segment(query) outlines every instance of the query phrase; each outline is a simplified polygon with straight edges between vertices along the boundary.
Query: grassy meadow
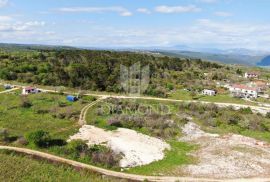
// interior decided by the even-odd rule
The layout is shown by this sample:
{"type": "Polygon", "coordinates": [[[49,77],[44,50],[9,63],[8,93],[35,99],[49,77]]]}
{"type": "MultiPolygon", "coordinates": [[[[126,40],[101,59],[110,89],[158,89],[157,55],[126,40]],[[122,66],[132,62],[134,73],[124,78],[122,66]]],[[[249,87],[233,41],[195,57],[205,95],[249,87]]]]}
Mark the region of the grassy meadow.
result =
{"type": "Polygon", "coordinates": [[[1,160],[0,167],[0,181],[10,182],[21,181],[26,181],[33,182],[38,181],[42,182],[55,181],[63,181],[84,182],[88,181],[95,182],[115,182],[120,180],[105,178],[100,175],[96,174],[86,171],[80,170],[80,171],[68,166],[59,164],[53,164],[43,160],[37,159],[27,156],[6,151],[0,151],[0,156],[1,160]]]}
{"type": "Polygon", "coordinates": [[[91,99],[88,100],[75,102],[73,103],[66,101],[65,95],[54,94],[46,93],[42,93],[25,96],[20,96],[20,91],[10,93],[0,94],[0,128],[4,128],[8,130],[11,135],[16,136],[22,136],[26,133],[42,129],[43,130],[50,132],[51,135],[62,139],[66,139],[71,134],[75,133],[79,127],[77,123],[81,108],[91,101],[91,99]]]}
{"type": "Polygon", "coordinates": [[[241,104],[250,105],[256,105],[256,104],[239,98],[235,98],[231,96],[229,95],[231,94],[218,94],[215,96],[196,95],[193,97],[191,92],[184,90],[177,90],[179,91],[175,91],[169,94],[169,98],[173,99],[186,100],[194,100],[212,102],[229,103],[241,104]]]}

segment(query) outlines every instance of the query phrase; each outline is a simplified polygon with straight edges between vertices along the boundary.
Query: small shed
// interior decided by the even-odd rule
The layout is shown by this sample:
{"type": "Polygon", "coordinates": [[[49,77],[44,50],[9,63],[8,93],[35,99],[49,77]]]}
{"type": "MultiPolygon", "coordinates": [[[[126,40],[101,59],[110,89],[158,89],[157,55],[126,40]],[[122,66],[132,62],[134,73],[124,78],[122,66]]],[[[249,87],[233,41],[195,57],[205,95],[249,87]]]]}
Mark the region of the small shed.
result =
{"type": "Polygon", "coordinates": [[[205,88],[202,92],[203,95],[214,96],[216,95],[216,91],[214,90],[206,89],[205,88]]]}
{"type": "Polygon", "coordinates": [[[6,90],[11,89],[12,89],[12,86],[9,84],[5,84],[4,87],[6,90]]]}
{"type": "Polygon", "coordinates": [[[41,91],[39,89],[32,87],[25,87],[24,89],[23,87],[22,94],[22,95],[35,94],[39,93],[41,91]]]}
{"type": "Polygon", "coordinates": [[[73,102],[77,101],[78,99],[78,97],[70,95],[69,94],[66,98],[68,101],[73,102]]]}

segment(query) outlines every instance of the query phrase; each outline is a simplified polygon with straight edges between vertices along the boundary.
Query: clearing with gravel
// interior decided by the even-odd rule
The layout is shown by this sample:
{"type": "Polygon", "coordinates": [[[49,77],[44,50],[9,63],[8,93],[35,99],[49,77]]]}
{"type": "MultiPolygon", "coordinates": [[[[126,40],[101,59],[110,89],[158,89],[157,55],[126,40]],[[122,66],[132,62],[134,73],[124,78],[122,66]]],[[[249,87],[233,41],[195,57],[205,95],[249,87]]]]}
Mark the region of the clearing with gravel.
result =
{"type": "Polygon", "coordinates": [[[199,126],[192,122],[188,122],[182,129],[184,136],[179,140],[187,142],[194,143],[200,146],[198,150],[194,151],[191,155],[198,159],[198,163],[185,166],[181,170],[187,175],[194,177],[223,178],[236,178],[259,177],[270,177],[270,147],[267,143],[260,141],[256,140],[252,138],[234,134],[220,135],[207,133],[201,130],[199,126]]]}
{"type": "Polygon", "coordinates": [[[120,162],[120,167],[126,168],[128,167],[132,167],[144,165],[152,163],[152,162],[160,160],[164,158],[164,152],[166,149],[170,149],[170,145],[163,141],[163,140],[148,136],[137,132],[133,130],[123,128],[119,128],[114,131],[109,131],[89,125],[85,125],[81,127],[78,133],[72,136],[71,136],[69,140],[74,140],[79,139],[87,141],[87,145],[99,144],[103,144],[112,149],[116,153],[123,154],[123,157],[120,162]]]}

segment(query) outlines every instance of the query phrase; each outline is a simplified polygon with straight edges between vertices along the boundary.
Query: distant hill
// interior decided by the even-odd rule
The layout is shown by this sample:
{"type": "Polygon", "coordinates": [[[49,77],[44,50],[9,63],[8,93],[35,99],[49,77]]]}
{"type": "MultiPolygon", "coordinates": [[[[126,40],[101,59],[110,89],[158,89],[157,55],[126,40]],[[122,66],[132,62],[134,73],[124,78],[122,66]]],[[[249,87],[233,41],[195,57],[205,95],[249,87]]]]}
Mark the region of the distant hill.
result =
{"type": "Polygon", "coordinates": [[[19,52],[30,51],[39,51],[48,50],[52,51],[59,50],[104,50],[124,52],[126,51],[131,52],[138,52],[151,55],[152,54],[156,56],[162,56],[162,55],[175,57],[180,58],[202,59],[208,61],[219,62],[227,64],[236,64],[252,66],[270,66],[270,62],[265,60],[260,62],[266,55],[270,54],[269,52],[252,50],[246,49],[228,49],[206,48],[195,48],[184,45],[178,45],[171,47],[136,47],[126,48],[116,47],[110,48],[106,47],[102,48],[92,47],[80,47],[47,45],[31,44],[18,44],[0,43],[0,50],[4,50],[9,52],[13,52],[15,51],[19,52]]]}
{"type": "Polygon", "coordinates": [[[256,64],[259,66],[270,66],[270,55],[265,57],[258,63],[256,64]]]}
{"type": "Polygon", "coordinates": [[[2,49],[6,51],[23,51],[40,50],[73,50],[78,48],[67,46],[62,46],[46,45],[30,44],[16,44],[4,43],[0,43],[0,49],[2,49]]]}
{"type": "Polygon", "coordinates": [[[159,50],[154,52],[158,52],[164,55],[178,57],[194,58],[198,58],[211,61],[219,62],[227,64],[238,64],[251,66],[255,66],[264,56],[265,55],[254,55],[240,54],[232,53],[234,54],[226,53],[209,53],[205,52],[185,51],[180,51],[174,50],[176,51],[170,50],[159,50]]]}

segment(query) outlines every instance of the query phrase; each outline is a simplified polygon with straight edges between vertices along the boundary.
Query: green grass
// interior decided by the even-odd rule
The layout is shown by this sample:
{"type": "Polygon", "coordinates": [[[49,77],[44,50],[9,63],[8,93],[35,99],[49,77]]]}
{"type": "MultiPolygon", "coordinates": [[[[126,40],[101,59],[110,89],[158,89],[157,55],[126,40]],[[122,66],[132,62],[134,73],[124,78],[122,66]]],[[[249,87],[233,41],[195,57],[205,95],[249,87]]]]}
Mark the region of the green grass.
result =
{"type": "Polygon", "coordinates": [[[260,98],[258,98],[254,101],[265,103],[270,104],[270,99],[262,98],[258,97],[260,98]]]}
{"type": "Polygon", "coordinates": [[[71,134],[75,133],[79,127],[77,123],[77,118],[79,114],[81,109],[85,104],[80,103],[82,102],[69,103],[65,100],[65,96],[59,95],[58,94],[40,93],[41,94],[30,95],[26,97],[33,105],[29,108],[25,108],[21,107],[21,96],[17,94],[0,94],[0,128],[6,128],[12,135],[21,136],[28,132],[36,131],[41,129],[49,132],[54,137],[65,139],[71,134]],[[62,118],[52,116],[52,109],[56,110],[57,113],[67,113],[72,112],[77,114],[71,118],[62,118]],[[38,110],[47,110],[48,113],[40,114],[37,113],[38,110]],[[66,103],[66,107],[60,107],[58,102],[66,103]]]}
{"type": "Polygon", "coordinates": [[[236,98],[233,97],[228,94],[219,94],[215,96],[203,96],[198,99],[198,100],[203,101],[214,102],[229,103],[242,104],[251,105],[255,105],[254,103],[246,101],[242,99],[236,98]]]}
{"type": "Polygon", "coordinates": [[[97,115],[98,108],[101,107],[105,110],[105,113],[107,113],[109,112],[108,107],[108,105],[106,101],[103,101],[90,108],[87,113],[86,118],[87,124],[94,125],[100,128],[102,128],[108,130],[114,130],[118,128],[112,126],[108,126],[107,121],[111,116],[110,114],[105,114],[101,116],[97,115]]]}
{"type": "Polygon", "coordinates": [[[189,91],[181,90],[177,90],[179,91],[172,92],[169,96],[169,98],[173,99],[184,100],[192,100],[192,97],[189,91]]]}
{"type": "Polygon", "coordinates": [[[0,154],[1,161],[0,166],[0,181],[10,182],[17,181],[34,181],[32,182],[38,181],[43,182],[52,181],[64,181],[83,182],[89,181],[94,182],[117,181],[115,178],[115,180],[107,178],[108,179],[104,178],[97,174],[92,173],[88,171],[80,170],[80,171],[66,165],[56,164],[49,163],[43,160],[36,160],[30,157],[19,154],[16,154],[12,152],[5,151],[1,151],[0,154]]]}
{"type": "Polygon", "coordinates": [[[164,160],[157,161],[145,166],[132,168],[126,171],[127,173],[131,173],[145,175],[157,175],[161,174],[166,175],[170,175],[172,171],[173,171],[178,167],[182,165],[194,163],[195,161],[192,157],[187,155],[187,153],[191,152],[192,150],[196,149],[196,146],[189,144],[181,142],[174,141],[170,141],[169,143],[171,147],[171,150],[166,151],[164,160]]]}
{"type": "Polygon", "coordinates": [[[270,132],[264,131],[257,131],[246,129],[244,129],[236,125],[228,125],[224,124],[222,125],[214,128],[212,127],[203,126],[204,129],[209,132],[213,133],[217,133],[222,135],[230,133],[238,134],[249,137],[268,142],[270,142],[270,132]]]}
{"type": "MultiPolygon", "coordinates": [[[[215,96],[210,96],[198,95],[195,100],[202,101],[213,102],[230,103],[240,104],[253,105],[257,105],[251,102],[246,101],[242,99],[236,98],[233,97],[228,94],[218,94],[215,96]]],[[[182,90],[178,90],[170,94],[169,98],[173,99],[186,100],[194,100],[191,95],[189,91],[182,90]]]]}

